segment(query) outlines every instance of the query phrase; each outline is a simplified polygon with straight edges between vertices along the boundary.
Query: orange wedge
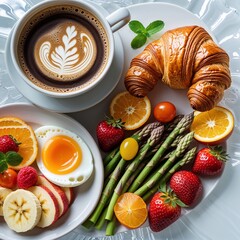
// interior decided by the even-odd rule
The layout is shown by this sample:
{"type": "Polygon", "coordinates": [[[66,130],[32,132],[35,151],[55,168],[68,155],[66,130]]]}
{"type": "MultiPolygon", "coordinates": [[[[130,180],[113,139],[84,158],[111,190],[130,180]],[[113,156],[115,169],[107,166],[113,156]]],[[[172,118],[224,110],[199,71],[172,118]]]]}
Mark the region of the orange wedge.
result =
{"type": "Polygon", "coordinates": [[[151,106],[150,101],[147,96],[143,98],[139,98],[132,96],[129,92],[125,91],[116,95],[113,99],[110,105],[110,112],[111,116],[115,119],[120,119],[124,122],[125,122],[124,126],[126,130],[132,130],[136,129],[140,127],[149,119],[151,111],[151,106]]]}
{"type": "Polygon", "coordinates": [[[146,204],[143,200],[142,198],[135,194],[134,193],[126,192],[119,197],[114,207],[114,212],[119,222],[123,225],[127,227],[132,229],[140,227],[146,220],[147,218],[148,213],[146,204]]]}
{"type": "Polygon", "coordinates": [[[219,144],[227,140],[230,136],[233,130],[234,126],[234,118],[230,110],[227,109],[223,107],[218,106],[208,111],[204,112],[200,112],[196,111],[194,114],[194,118],[193,122],[191,126],[191,131],[194,131],[194,138],[198,141],[204,144],[213,145],[219,144]]]}
{"type": "Polygon", "coordinates": [[[20,143],[18,152],[23,158],[23,160],[20,165],[16,166],[11,166],[12,169],[18,170],[25,166],[31,165],[35,160],[37,156],[38,148],[37,142],[34,131],[33,130],[30,126],[20,119],[16,118],[1,118],[0,121],[0,136],[5,135],[11,135],[20,143]]]}

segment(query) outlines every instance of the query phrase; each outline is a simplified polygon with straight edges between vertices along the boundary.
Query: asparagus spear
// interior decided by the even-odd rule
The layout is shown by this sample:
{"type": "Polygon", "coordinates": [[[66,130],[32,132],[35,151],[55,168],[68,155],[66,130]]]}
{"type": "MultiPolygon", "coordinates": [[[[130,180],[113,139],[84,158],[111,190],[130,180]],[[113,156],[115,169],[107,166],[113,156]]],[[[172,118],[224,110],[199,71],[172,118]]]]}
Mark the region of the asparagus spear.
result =
{"type": "MultiPolygon", "coordinates": [[[[150,149],[152,150],[148,152],[146,156],[148,158],[152,157],[158,150],[161,146],[162,142],[158,143],[153,149],[150,149]]],[[[169,147],[170,148],[176,148],[180,141],[183,137],[183,135],[180,135],[176,137],[174,141],[173,141],[169,147]]],[[[170,153],[171,152],[167,153],[164,157],[164,159],[168,158],[170,153]]],[[[162,163],[162,160],[161,161],[162,163]]]]}
{"type": "Polygon", "coordinates": [[[189,128],[193,120],[193,112],[189,114],[184,116],[178,123],[161,145],[157,152],[154,155],[146,166],[138,176],[135,180],[131,186],[129,190],[131,192],[135,192],[142,183],[147,176],[159,161],[162,157],[171,144],[175,139],[178,135],[182,133],[189,128]]]}
{"type": "Polygon", "coordinates": [[[179,168],[180,168],[185,165],[192,161],[192,160],[195,156],[197,148],[195,147],[194,147],[188,151],[183,157],[183,158],[174,165],[164,176],[159,182],[159,183],[155,185],[155,186],[148,190],[146,194],[144,194],[142,198],[143,198],[144,201],[147,201],[152,195],[156,193],[158,189],[162,184],[166,184],[167,182],[173,174],[175,172],[179,170],[179,168]]]}
{"type": "MultiPolygon", "coordinates": [[[[125,169],[125,167],[127,163],[124,159],[121,159],[118,163],[116,167],[111,175],[109,180],[104,189],[102,193],[98,204],[96,208],[88,220],[92,222],[94,224],[96,223],[104,208],[108,202],[109,198],[112,194],[115,187],[122,173],[123,169],[125,169]]],[[[160,123],[156,122],[147,125],[143,128],[133,135],[136,140],[139,141],[150,135],[153,130],[157,127],[161,125],[160,123]]]]}
{"type": "Polygon", "coordinates": [[[103,211],[95,225],[95,227],[97,230],[101,230],[105,222],[105,218],[107,210],[107,208],[105,208],[104,211],[103,211]]]}
{"type": "Polygon", "coordinates": [[[115,155],[104,168],[104,174],[105,180],[110,174],[110,172],[111,174],[114,168],[115,168],[119,161],[120,161],[121,157],[119,149],[118,150],[115,154],[115,155]]]}
{"type": "Polygon", "coordinates": [[[144,158],[148,150],[153,146],[159,141],[164,129],[164,125],[159,127],[153,130],[146,144],[142,147],[137,155],[131,162],[129,166],[124,174],[121,178],[116,187],[110,201],[105,219],[107,220],[111,220],[113,215],[113,210],[114,206],[117,201],[118,197],[123,193],[123,189],[126,183],[135,170],[136,171],[139,165],[144,158]]]}
{"type": "MultiPolygon", "coordinates": [[[[120,161],[121,157],[119,148],[118,146],[117,151],[115,151],[115,155],[112,158],[105,166],[104,171],[104,175],[106,179],[113,171],[119,161],[120,161]]],[[[149,134],[148,132],[144,130],[144,127],[143,130],[140,130],[135,133],[130,137],[134,138],[134,139],[139,142],[143,140],[149,134]]],[[[157,127],[161,125],[161,123],[157,122],[152,123],[152,125],[156,127],[157,127]]],[[[109,155],[113,156],[112,155],[113,152],[112,151],[109,155]]],[[[110,159],[110,156],[109,157],[110,159]]]]}
{"type": "Polygon", "coordinates": [[[190,132],[181,140],[178,146],[174,152],[174,154],[171,154],[171,155],[164,165],[154,174],[154,176],[141,187],[137,189],[134,193],[140,196],[142,196],[157,183],[167,170],[168,169],[169,169],[177,158],[181,156],[188,147],[190,144],[193,138],[194,132],[190,132]]]}
{"type": "Polygon", "coordinates": [[[97,207],[92,214],[89,219],[91,222],[95,224],[97,221],[102,212],[108,201],[109,196],[112,194],[113,190],[116,185],[117,181],[121,175],[123,170],[125,169],[125,165],[126,161],[125,161],[122,159],[121,159],[116,167],[109,180],[102,193],[99,201],[97,207]]]}
{"type": "Polygon", "coordinates": [[[114,149],[104,157],[103,162],[105,167],[114,157],[115,155],[119,150],[119,147],[117,147],[114,149]]]}
{"type": "Polygon", "coordinates": [[[111,221],[108,222],[106,230],[106,236],[110,236],[114,235],[115,230],[117,223],[117,219],[115,215],[114,215],[111,221]]]}
{"type": "MultiPolygon", "coordinates": [[[[103,161],[105,168],[105,177],[107,177],[117,164],[121,157],[120,156],[119,147],[117,147],[109,153],[107,154],[103,160],[103,161]]],[[[164,140],[168,134],[175,128],[178,123],[183,117],[183,115],[177,115],[174,119],[174,120],[169,123],[165,125],[165,130],[163,138],[164,140]]],[[[134,139],[137,134],[138,136],[138,132],[132,136],[134,139]]],[[[155,122],[158,124],[161,124],[157,122],[155,122]]]]}
{"type": "Polygon", "coordinates": [[[129,187],[133,181],[138,175],[140,172],[145,166],[146,164],[144,159],[143,163],[142,161],[135,172],[134,170],[134,172],[130,177],[126,183],[123,188],[123,192],[127,192],[127,191],[129,187]]]}
{"type": "Polygon", "coordinates": [[[172,143],[171,144],[170,146],[171,148],[174,147],[172,148],[177,147],[181,140],[184,136],[185,135],[178,135],[172,143]]]}
{"type": "Polygon", "coordinates": [[[177,125],[182,119],[184,116],[185,115],[177,115],[173,120],[165,125],[165,132],[163,137],[164,137],[166,138],[170,132],[172,132],[177,125]]]}

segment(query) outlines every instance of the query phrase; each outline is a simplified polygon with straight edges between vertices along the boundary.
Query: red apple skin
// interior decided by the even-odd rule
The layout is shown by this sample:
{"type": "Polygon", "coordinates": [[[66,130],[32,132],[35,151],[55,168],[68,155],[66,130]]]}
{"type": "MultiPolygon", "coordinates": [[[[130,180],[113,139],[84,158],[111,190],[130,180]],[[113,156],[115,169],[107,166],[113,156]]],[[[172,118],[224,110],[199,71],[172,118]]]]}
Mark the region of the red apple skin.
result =
{"type": "Polygon", "coordinates": [[[50,189],[53,194],[54,194],[57,199],[59,205],[60,211],[60,217],[64,215],[68,209],[69,207],[69,201],[64,191],[58,186],[51,182],[43,175],[39,175],[38,178],[37,185],[41,185],[45,186],[50,189]]]}
{"type": "Polygon", "coordinates": [[[69,202],[69,206],[72,204],[75,198],[75,194],[73,188],[69,187],[61,187],[61,188],[65,193],[67,197],[69,202]]]}
{"type": "MultiPolygon", "coordinates": [[[[55,215],[52,222],[47,226],[51,226],[53,224],[59,219],[60,213],[59,205],[57,199],[50,189],[43,185],[39,185],[36,187],[39,187],[49,195],[53,201],[55,210],[55,215]]],[[[30,191],[32,191],[30,190],[36,186],[32,186],[34,187],[30,187],[29,190],[30,191]]]]}

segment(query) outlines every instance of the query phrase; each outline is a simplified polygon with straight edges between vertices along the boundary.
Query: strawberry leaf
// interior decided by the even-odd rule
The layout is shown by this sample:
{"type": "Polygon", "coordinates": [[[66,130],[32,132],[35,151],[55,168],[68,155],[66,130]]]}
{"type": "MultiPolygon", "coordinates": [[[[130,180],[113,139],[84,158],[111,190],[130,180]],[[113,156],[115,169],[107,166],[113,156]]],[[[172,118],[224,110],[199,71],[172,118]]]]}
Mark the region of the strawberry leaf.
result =
{"type": "Polygon", "coordinates": [[[121,122],[123,121],[120,119],[115,119],[112,117],[110,117],[106,116],[106,120],[108,124],[116,128],[123,129],[124,127],[125,122],[121,122]]]}
{"type": "Polygon", "coordinates": [[[20,143],[22,142],[19,142],[11,135],[8,136],[18,145],[22,144],[20,143]]]}
{"type": "Polygon", "coordinates": [[[214,147],[209,146],[210,152],[211,154],[219,160],[225,162],[228,160],[229,156],[226,152],[221,145],[216,145],[218,146],[212,146],[214,147]]]}
{"type": "Polygon", "coordinates": [[[180,206],[181,207],[188,207],[188,205],[184,204],[181,200],[177,198],[178,199],[175,199],[176,204],[180,206]]]}
{"type": "Polygon", "coordinates": [[[167,191],[167,187],[165,183],[164,183],[160,185],[160,191],[164,193],[168,192],[167,191]]]}

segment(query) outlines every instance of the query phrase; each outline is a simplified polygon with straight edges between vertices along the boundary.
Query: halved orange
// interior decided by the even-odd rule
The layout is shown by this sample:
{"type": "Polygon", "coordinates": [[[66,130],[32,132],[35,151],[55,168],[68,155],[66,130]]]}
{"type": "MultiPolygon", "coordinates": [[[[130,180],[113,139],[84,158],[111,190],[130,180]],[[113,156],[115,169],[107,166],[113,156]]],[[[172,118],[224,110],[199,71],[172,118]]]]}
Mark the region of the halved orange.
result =
{"type": "Polygon", "coordinates": [[[37,142],[34,131],[33,130],[30,126],[20,119],[12,117],[11,119],[7,118],[1,118],[0,121],[0,136],[5,135],[11,135],[20,143],[18,152],[23,158],[23,160],[20,165],[16,166],[11,166],[12,169],[18,170],[25,166],[31,165],[35,160],[37,156],[38,148],[37,142]]]}
{"type": "Polygon", "coordinates": [[[192,131],[194,131],[194,138],[198,141],[202,143],[210,145],[214,145],[219,144],[227,140],[230,136],[233,130],[234,126],[234,119],[233,115],[230,110],[220,106],[218,106],[209,111],[203,112],[199,112],[197,110],[194,114],[194,119],[190,129],[192,131]]]}
{"type": "Polygon", "coordinates": [[[26,123],[22,120],[20,118],[12,117],[2,117],[4,118],[0,118],[0,127],[5,126],[3,127],[8,126],[17,126],[26,125],[26,123]]]}
{"type": "Polygon", "coordinates": [[[151,106],[150,101],[148,97],[140,98],[133,96],[129,93],[129,92],[125,91],[116,95],[113,99],[110,105],[110,112],[111,116],[115,119],[120,119],[124,122],[125,122],[124,126],[126,130],[132,130],[136,129],[140,127],[149,119],[151,111],[151,106]]]}
{"type": "Polygon", "coordinates": [[[133,193],[127,192],[126,192],[119,197],[114,207],[114,212],[119,222],[123,225],[127,227],[132,229],[140,227],[146,220],[148,215],[147,207],[146,204],[141,197],[133,193]]]}

